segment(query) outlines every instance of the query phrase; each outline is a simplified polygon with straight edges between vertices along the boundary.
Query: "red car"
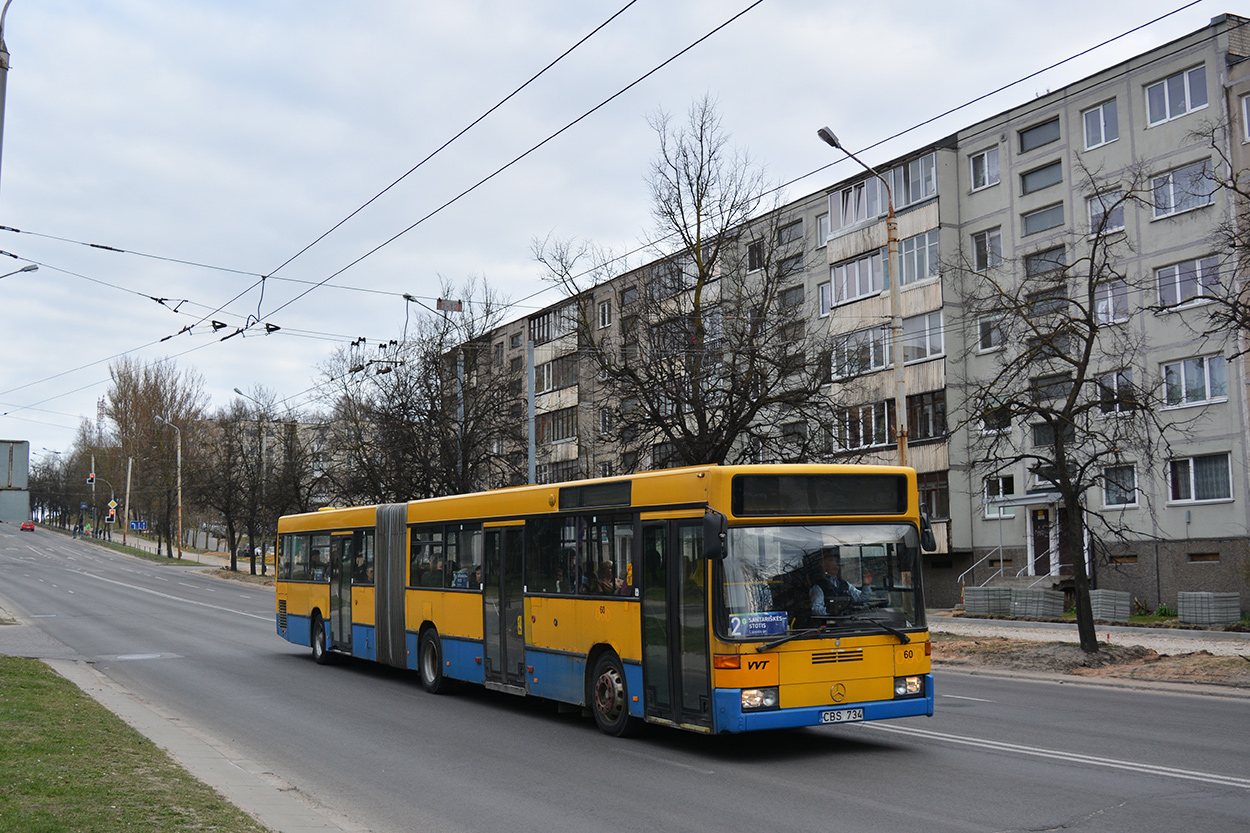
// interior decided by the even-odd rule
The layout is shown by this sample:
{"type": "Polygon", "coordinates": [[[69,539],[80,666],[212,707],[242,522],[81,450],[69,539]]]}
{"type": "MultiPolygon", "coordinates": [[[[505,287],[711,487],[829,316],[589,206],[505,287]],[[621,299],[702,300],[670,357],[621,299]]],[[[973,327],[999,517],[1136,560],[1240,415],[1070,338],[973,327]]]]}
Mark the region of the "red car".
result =
{"type": "Polygon", "coordinates": [[[22,522],[20,526],[21,531],[35,531],[35,523],[29,520],[28,521],[22,522]]]}

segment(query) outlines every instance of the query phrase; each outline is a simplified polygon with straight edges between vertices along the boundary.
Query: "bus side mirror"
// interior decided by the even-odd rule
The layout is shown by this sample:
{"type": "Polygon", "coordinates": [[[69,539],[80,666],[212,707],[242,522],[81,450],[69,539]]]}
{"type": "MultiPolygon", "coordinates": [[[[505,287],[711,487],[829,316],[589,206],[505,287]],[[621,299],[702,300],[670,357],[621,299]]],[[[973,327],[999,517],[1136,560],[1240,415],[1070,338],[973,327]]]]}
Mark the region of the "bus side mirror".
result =
{"type": "Polygon", "coordinates": [[[726,556],[725,545],[727,525],[727,520],[725,515],[709,508],[705,513],[704,520],[704,554],[708,560],[721,560],[726,556]]]}
{"type": "Polygon", "coordinates": [[[921,547],[924,552],[936,552],[938,548],[934,533],[928,514],[927,508],[922,504],[920,508],[921,532],[921,547]]]}

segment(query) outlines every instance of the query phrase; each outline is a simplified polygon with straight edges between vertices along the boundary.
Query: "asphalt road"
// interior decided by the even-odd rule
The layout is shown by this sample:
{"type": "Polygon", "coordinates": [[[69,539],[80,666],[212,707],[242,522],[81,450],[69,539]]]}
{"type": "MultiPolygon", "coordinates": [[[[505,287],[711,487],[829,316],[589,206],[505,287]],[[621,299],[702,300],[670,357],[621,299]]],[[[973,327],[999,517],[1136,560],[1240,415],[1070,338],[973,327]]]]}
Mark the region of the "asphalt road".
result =
{"type": "Polygon", "coordinates": [[[1183,829],[1196,832],[1250,829],[1250,730],[1246,699],[1086,685],[1068,680],[1025,680],[937,670],[938,715],[928,719],[710,738],[654,728],[638,741],[601,736],[589,720],[542,703],[474,689],[441,698],[424,693],[413,675],[353,661],[324,668],[274,634],[272,589],[217,580],[193,568],[150,564],[42,530],[32,534],[3,523],[0,536],[0,603],[28,625],[0,627],[0,651],[88,661],[115,686],[254,766],[260,775],[314,800],[338,829],[383,831],[644,831],[669,830],[954,831],[1183,829]]]}

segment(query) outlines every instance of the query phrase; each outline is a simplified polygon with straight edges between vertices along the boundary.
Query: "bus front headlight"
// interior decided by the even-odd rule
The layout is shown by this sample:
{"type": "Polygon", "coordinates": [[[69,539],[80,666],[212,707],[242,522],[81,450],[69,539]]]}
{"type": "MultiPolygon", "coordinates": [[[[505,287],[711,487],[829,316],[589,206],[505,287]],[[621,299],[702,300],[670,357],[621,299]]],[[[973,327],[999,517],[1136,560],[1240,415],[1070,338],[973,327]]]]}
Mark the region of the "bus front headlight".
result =
{"type": "Polygon", "coordinates": [[[774,709],[779,708],[779,690],[775,687],[764,688],[746,689],[741,690],[741,707],[743,711],[756,711],[774,709]]]}
{"type": "Polygon", "coordinates": [[[907,677],[895,677],[894,694],[896,698],[915,697],[924,695],[924,681],[922,676],[911,676],[907,677]]]}

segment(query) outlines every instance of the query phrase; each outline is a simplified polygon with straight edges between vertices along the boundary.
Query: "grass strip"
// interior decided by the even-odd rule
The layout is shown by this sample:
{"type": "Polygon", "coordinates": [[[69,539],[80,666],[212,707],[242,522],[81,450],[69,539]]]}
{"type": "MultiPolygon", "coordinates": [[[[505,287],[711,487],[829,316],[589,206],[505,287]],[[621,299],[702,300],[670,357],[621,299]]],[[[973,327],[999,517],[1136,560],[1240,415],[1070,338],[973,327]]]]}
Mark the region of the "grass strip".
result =
{"type": "Polygon", "coordinates": [[[0,829],[9,833],[49,833],[111,831],[211,831],[223,833],[265,833],[266,829],[191,774],[159,748],[40,661],[0,655],[0,829]]]}

